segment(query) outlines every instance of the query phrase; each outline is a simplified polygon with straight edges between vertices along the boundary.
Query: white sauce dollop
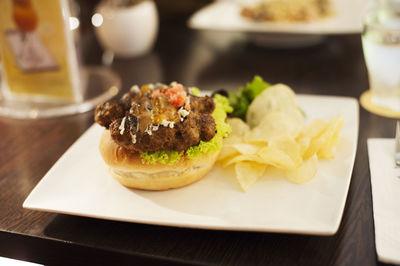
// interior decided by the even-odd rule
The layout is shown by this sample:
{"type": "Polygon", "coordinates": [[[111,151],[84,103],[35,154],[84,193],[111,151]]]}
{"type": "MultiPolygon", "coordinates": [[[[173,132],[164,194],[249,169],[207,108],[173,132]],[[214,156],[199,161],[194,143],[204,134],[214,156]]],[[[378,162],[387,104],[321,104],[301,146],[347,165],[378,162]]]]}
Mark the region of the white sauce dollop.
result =
{"type": "Polygon", "coordinates": [[[124,117],[123,118],[119,127],[120,133],[120,135],[123,135],[125,131],[125,128],[126,116],[124,117]]]}
{"type": "Polygon", "coordinates": [[[162,126],[167,127],[174,128],[174,122],[172,121],[168,121],[164,119],[163,119],[161,123],[162,126]]]}
{"type": "Polygon", "coordinates": [[[181,107],[178,111],[178,113],[180,117],[180,119],[181,123],[184,119],[185,118],[189,115],[190,112],[188,111],[183,107],[181,107]]]}

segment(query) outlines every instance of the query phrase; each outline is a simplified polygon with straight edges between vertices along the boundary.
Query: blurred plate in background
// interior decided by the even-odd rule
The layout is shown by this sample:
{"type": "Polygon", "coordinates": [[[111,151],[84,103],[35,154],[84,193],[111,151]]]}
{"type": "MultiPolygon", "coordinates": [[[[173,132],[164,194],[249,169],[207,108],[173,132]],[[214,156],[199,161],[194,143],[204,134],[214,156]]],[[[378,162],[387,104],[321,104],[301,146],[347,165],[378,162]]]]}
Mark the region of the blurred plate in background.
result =
{"type": "Polygon", "coordinates": [[[303,47],[309,45],[313,45],[322,41],[324,35],[337,34],[354,34],[362,32],[362,17],[369,5],[370,0],[356,0],[352,1],[342,0],[332,0],[333,10],[334,14],[328,17],[308,22],[264,22],[252,21],[241,16],[241,10],[250,2],[242,1],[218,1],[207,6],[199,10],[189,19],[188,24],[192,29],[207,30],[216,30],[245,32],[250,33],[249,38],[254,41],[257,45],[288,48],[295,47],[303,47]]]}

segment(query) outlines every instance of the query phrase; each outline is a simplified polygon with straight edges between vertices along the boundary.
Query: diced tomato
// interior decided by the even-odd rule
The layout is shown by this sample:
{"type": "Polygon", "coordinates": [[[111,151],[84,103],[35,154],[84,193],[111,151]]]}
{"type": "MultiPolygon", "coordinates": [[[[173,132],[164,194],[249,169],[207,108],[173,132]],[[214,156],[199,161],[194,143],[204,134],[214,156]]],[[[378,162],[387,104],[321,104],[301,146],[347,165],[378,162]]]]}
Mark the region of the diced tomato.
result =
{"type": "Polygon", "coordinates": [[[177,108],[182,107],[180,106],[185,106],[185,109],[190,110],[190,106],[188,101],[188,97],[186,92],[183,88],[182,84],[177,83],[177,84],[172,87],[168,88],[166,91],[162,90],[154,90],[151,95],[153,97],[158,97],[163,96],[167,97],[169,103],[177,108]]]}
{"type": "Polygon", "coordinates": [[[185,105],[187,101],[188,100],[186,91],[184,90],[182,85],[180,84],[176,84],[176,85],[168,89],[165,93],[168,99],[168,102],[176,107],[179,107],[185,105]]]}

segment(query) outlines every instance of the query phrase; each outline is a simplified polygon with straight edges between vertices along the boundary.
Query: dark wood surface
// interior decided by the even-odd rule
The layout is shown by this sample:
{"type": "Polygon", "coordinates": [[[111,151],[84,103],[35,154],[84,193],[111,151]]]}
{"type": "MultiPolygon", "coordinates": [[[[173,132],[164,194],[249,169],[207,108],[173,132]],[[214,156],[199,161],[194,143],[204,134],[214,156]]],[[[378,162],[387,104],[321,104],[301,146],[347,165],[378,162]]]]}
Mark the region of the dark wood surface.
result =
{"type": "MultiPolygon", "coordinates": [[[[375,247],[370,178],[366,141],[369,137],[393,137],[395,121],[370,114],[360,107],[360,129],[358,147],[351,184],[340,228],[334,236],[322,236],[202,230],[167,227],[118,222],[27,210],[22,208],[22,203],[36,184],[73,142],[93,123],[93,112],[61,118],[29,121],[0,118],[0,255],[51,265],[102,264],[158,264],[273,265],[378,265],[375,247]]],[[[359,35],[330,36],[322,44],[304,49],[284,50],[260,48],[247,41],[245,35],[220,32],[199,32],[188,29],[183,23],[163,23],[161,27],[156,46],[151,54],[135,59],[117,59],[110,67],[122,77],[124,91],[132,85],[158,81],[164,82],[177,81],[207,90],[221,89],[235,90],[258,73],[271,83],[283,82],[289,85],[298,93],[359,97],[368,87],[367,75],[359,35]]],[[[86,32],[82,39],[85,63],[100,64],[101,51],[92,33],[86,32]]]]}

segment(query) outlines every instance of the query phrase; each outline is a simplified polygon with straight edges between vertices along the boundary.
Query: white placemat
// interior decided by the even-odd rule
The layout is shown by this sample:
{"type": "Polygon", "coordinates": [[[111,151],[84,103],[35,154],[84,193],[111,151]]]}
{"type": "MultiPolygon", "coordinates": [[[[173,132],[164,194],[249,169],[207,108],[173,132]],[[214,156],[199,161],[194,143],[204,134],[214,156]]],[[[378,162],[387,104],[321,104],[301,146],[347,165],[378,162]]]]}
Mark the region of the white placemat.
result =
{"type": "Polygon", "coordinates": [[[368,139],[368,149],[371,178],[373,205],[373,211],[375,226],[375,237],[377,254],[380,261],[387,263],[395,263],[400,264],[400,168],[396,168],[394,160],[395,139],[368,139]]]}

